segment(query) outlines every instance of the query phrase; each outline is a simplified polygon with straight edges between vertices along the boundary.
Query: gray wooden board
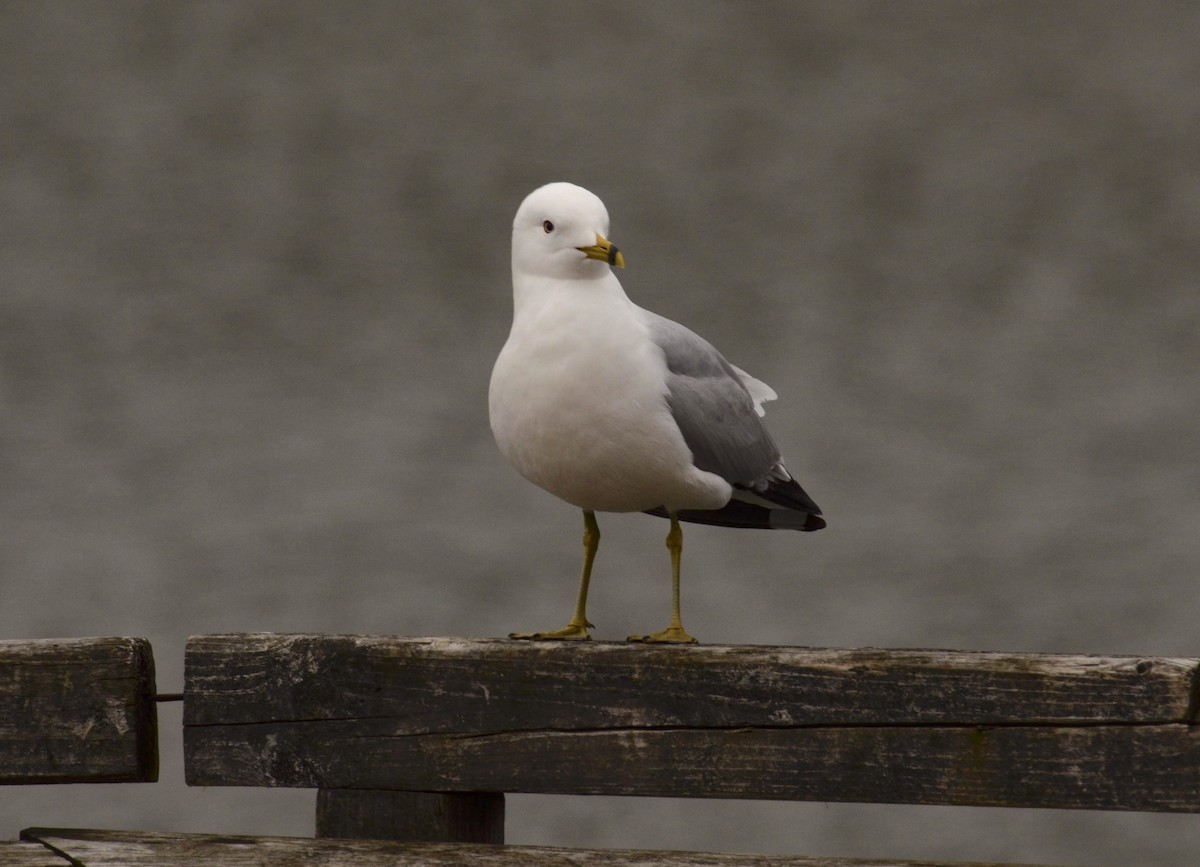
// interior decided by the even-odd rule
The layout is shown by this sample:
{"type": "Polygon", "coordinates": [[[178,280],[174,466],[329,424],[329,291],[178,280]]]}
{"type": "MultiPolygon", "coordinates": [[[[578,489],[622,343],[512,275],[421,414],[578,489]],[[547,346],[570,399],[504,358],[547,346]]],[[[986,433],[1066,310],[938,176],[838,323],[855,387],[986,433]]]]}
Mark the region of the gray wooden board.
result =
{"type": "Polygon", "coordinates": [[[584,850],[538,847],[449,844],[419,844],[358,840],[218,836],[212,835],[69,830],[32,828],[22,832],[23,839],[38,840],[70,856],[78,867],[268,867],[336,867],[341,864],[362,867],[558,867],[590,864],[594,867],[801,867],[1004,867],[996,864],[952,865],[947,862],[708,854],[703,853],[618,850],[584,850]]]}
{"type": "Polygon", "coordinates": [[[242,635],[197,637],[188,643],[185,712],[185,765],[189,784],[226,785],[787,799],[1178,811],[1200,811],[1200,739],[1190,734],[1197,660],[1181,659],[750,647],[647,647],[611,644],[534,644],[522,642],[317,636],[242,635]]]}
{"type": "Polygon", "coordinates": [[[876,649],[846,650],[751,646],[662,646],[619,643],[542,643],[502,640],[255,634],[194,637],[187,643],[185,725],[255,723],[271,719],[388,719],[400,734],[435,732],[481,733],[527,729],[592,729],[686,725],[707,727],[875,724],[957,724],[1182,722],[1193,713],[1193,695],[1200,663],[1197,659],[1010,654],[876,649]]]}
{"type": "Polygon", "coordinates": [[[43,845],[35,842],[0,841],[0,867],[69,867],[70,863],[68,859],[54,853],[43,845]]]}
{"type": "Polygon", "coordinates": [[[75,782],[137,782],[157,780],[158,762],[153,658],[149,642],[141,638],[102,638],[0,641],[0,784],[75,782]]]}

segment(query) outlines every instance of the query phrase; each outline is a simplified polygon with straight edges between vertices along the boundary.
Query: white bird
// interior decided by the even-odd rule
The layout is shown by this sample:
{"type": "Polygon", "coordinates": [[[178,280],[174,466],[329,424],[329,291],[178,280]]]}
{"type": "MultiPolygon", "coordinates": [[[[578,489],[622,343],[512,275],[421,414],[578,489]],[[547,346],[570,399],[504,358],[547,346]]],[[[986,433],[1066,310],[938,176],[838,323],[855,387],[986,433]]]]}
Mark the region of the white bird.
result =
{"type": "Polygon", "coordinates": [[[514,316],[510,335],[493,368],[489,396],[490,423],[499,449],[526,479],[583,510],[585,552],[575,613],[566,627],[557,631],[511,634],[513,638],[556,640],[589,639],[586,604],[589,581],[600,534],[594,513],[643,511],[668,518],[673,587],[671,623],[661,632],[630,637],[630,641],[694,643],[682,626],[679,602],[682,521],[738,527],[818,530],[826,526],[817,505],[785,469],[778,449],[761,420],[763,403],[777,397],[770,387],[728,363],[711,344],[679,324],[636,306],[626,295],[610,266],[624,268],[624,257],[608,239],[609,219],[605,205],[591,191],[560,181],[536,189],[521,204],[514,219],[512,241],[514,316]]]}

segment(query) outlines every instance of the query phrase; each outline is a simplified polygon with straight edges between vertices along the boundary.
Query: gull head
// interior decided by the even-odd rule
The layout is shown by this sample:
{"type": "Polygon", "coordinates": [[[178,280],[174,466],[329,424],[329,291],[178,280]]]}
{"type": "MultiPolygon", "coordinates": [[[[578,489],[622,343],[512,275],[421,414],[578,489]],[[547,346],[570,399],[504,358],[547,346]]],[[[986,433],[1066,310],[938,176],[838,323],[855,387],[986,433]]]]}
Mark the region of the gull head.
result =
{"type": "Polygon", "coordinates": [[[610,274],[609,266],[624,267],[623,255],[607,238],[609,223],[607,209],[599,198],[584,188],[565,182],[554,182],[539,188],[527,196],[517,211],[513,224],[512,265],[514,274],[563,279],[594,279],[610,274]]]}

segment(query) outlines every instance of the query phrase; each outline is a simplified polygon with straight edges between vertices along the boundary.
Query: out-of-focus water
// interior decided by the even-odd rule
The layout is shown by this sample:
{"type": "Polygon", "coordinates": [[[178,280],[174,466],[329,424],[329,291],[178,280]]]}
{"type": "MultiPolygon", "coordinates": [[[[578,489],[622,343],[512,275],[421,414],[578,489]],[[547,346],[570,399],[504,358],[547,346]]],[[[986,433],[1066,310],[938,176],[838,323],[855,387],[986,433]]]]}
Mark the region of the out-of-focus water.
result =
{"type": "MultiPolygon", "coordinates": [[[[517,477],[492,445],[486,414],[486,384],[511,316],[508,252],[510,218],[526,192],[549,180],[575,180],[604,198],[628,266],[620,278],[636,302],[689,325],[779,392],[767,419],[794,472],[827,512],[829,530],[809,535],[685,527],[684,606],[688,628],[706,642],[1199,655],[1200,473],[1200,12],[1194,4],[978,3],[497,4],[42,2],[0,5],[0,638],[135,634],[153,640],[163,691],[180,688],[185,636],[216,631],[303,631],[488,636],[564,623],[575,595],[580,515],[517,477]]],[[[1200,861],[1197,817],[852,805],[739,803],[509,796],[510,841],[810,854],[1163,865],[1200,861]]],[[[0,790],[0,838],[32,824],[254,833],[311,834],[313,793],[185,788],[180,777],[178,706],[163,707],[164,781],[154,786],[29,787],[0,790]]],[[[663,521],[605,514],[590,611],[600,639],[663,626],[670,597],[663,521]]]]}

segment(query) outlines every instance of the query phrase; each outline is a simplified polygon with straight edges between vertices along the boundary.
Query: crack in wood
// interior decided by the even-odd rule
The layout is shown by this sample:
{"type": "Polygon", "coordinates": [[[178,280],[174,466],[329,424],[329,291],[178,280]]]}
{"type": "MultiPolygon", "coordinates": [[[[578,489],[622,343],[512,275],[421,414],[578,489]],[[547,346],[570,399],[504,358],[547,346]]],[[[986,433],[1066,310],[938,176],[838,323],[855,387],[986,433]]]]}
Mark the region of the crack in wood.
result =
{"type": "MultiPolygon", "coordinates": [[[[829,730],[896,730],[965,730],[1026,729],[1036,730],[1087,729],[1111,728],[1132,730],[1180,726],[1200,728],[1193,719],[1154,719],[1122,720],[1118,719],[1061,721],[1051,719],[1013,722],[1000,721],[978,722],[919,721],[909,722],[818,722],[781,725],[669,725],[564,727],[502,728],[488,731],[464,732],[438,730],[386,733],[374,732],[346,735],[352,739],[401,739],[434,738],[465,740],[502,736],[527,735],[567,735],[693,732],[734,732],[829,730]]],[[[271,718],[253,721],[209,722],[184,725],[185,730],[227,729],[238,730],[259,727],[318,725],[325,723],[395,722],[395,717],[327,717],[323,718],[271,718]]]]}

